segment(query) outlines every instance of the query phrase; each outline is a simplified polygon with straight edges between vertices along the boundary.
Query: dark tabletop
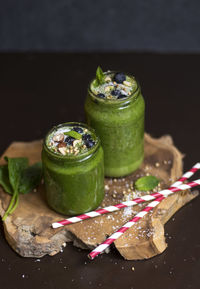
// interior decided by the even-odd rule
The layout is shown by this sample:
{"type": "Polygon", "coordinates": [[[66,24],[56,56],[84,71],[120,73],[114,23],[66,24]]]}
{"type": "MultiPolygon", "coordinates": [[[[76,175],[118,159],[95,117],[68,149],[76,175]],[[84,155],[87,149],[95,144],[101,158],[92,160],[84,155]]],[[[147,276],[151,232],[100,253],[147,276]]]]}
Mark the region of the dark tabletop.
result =
{"type": "MultiPolygon", "coordinates": [[[[184,168],[188,169],[195,163],[200,160],[200,78],[200,55],[168,55],[134,54],[27,54],[20,55],[0,54],[0,153],[2,153],[13,140],[24,141],[29,141],[42,138],[46,132],[52,125],[68,121],[80,121],[84,120],[83,106],[88,83],[93,75],[98,64],[105,69],[128,71],[139,79],[146,102],[146,131],[157,137],[166,134],[171,134],[177,147],[185,154],[184,163],[184,168]]],[[[114,250],[109,254],[102,255],[93,261],[87,259],[87,251],[83,251],[68,244],[63,252],[53,257],[47,256],[38,260],[31,258],[23,258],[19,256],[10,248],[5,239],[2,224],[0,230],[0,289],[30,289],[34,288],[43,289],[85,288],[140,289],[148,288],[159,289],[196,289],[200,287],[199,275],[200,269],[200,198],[197,198],[178,212],[165,226],[168,247],[164,253],[149,260],[141,261],[126,261],[114,250]],[[133,266],[136,271],[131,271],[133,266]]]]}

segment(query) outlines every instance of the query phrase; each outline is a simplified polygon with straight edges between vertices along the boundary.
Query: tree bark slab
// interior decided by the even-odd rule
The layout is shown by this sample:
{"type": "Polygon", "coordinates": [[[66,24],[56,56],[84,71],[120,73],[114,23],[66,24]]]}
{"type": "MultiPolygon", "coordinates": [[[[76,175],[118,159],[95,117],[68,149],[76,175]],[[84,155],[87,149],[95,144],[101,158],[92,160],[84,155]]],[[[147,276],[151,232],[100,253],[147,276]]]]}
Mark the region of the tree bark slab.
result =
{"type": "MultiPolygon", "coordinates": [[[[131,208],[126,208],[119,211],[57,229],[51,229],[51,223],[67,217],[55,212],[48,207],[45,200],[45,194],[44,185],[41,185],[37,190],[26,195],[20,195],[19,205],[15,212],[7,218],[4,224],[5,237],[12,248],[20,255],[26,257],[34,257],[38,258],[48,254],[52,256],[61,251],[63,246],[68,242],[73,242],[74,245],[84,249],[92,249],[103,241],[110,235],[128,221],[140,210],[146,205],[140,204],[131,208]]],[[[178,178],[182,175],[182,160],[183,156],[173,144],[171,136],[164,136],[159,139],[155,139],[145,133],[145,157],[140,169],[134,173],[124,178],[118,179],[105,178],[105,197],[101,206],[116,204],[122,201],[141,196],[141,192],[135,192],[133,189],[133,183],[138,177],[150,174],[158,177],[161,181],[161,188],[167,188],[178,178]]],[[[147,259],[163,252],[167,246],[164,235],[164,225],[171,217],[175,212],[198,195],[197,191],[193,192],[187,191],[173,194],[161,202],[151,213],[147,215],[131,228],[124,233],[114,244],[116,248],[125,259],[130,260],[147,259]]],[[[28,157],[30,164],[40,161],[42,143],[40,140],[27,143],[21,142],[15,142],[10,145],[0,159],[0,164],[4,163],[3,157],[6,155],[10,157],[28,157]]],[[[0,188],[0,215],[3,216],[11,197],[0,188]]]]}

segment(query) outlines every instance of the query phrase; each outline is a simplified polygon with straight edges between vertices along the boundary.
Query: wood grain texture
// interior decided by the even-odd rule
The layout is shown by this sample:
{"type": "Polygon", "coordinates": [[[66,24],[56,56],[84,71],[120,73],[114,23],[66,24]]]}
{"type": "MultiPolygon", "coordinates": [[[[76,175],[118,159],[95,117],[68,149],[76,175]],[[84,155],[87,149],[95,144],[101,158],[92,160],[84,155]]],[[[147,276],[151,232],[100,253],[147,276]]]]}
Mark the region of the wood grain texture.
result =
{"type": "MultiPolygon", "coordinates": [[[[51,210],[47,205],[45,201],[45,191],[42,184],[36,192],[32,192],[26,195],[21,195],[19,205],[17,209],[12,215],[8,217],[4,223],[4,229],[6,238],[11,247],[20,255],[26,257],[41,257],[45,255],[54,255],[61,251],[63,245],[67,242],[73,242],[74,245],[85,249],[91,249],[93,248],[134,216],[134,214],[143,208],[146,204],[140,204],[132,208],[126,208],[120,211],[108,214],[92,219],[60,228],[55,230],[51,228],[51,223],[66,217],[51,210]]],[[[139,177],[148,174],[156,175],[161,181],[161,188],[169,187],[171,183],[181,176],[182,172],[182,155],[175,147],[170,136],[165,136],[159,139],[155,139],[146,134],[145,137],[145,159],[140,169],[134,173],[122,179],[117,179],[105,178],[105,197],[102,206],[116,204],[131,197],[138,196],[139,192],[132,193],[132,188],[134,181],[139,177]]],[[[164,235],[164,225],[174,213],[191,200],[197,196],[197,193],[192,193],[188,191],[174,194],[166,199],[151,213],[142,219],[115,242],[115,247],[124,258],[130,260],[143,259],[150,258],[163,252],[167,246],[164,235]]],[[[30,164],[40,160],[42,141],[28,142],[30,143],[15,142],[11,144],[5,152],[1,159],[1,163],[3,163],[3,156],[16,157],[24,156],[29,158],[30,164]]],[[[3,215],[8,205],[10,196],[0,189],[0,214],[3,215]]]]}

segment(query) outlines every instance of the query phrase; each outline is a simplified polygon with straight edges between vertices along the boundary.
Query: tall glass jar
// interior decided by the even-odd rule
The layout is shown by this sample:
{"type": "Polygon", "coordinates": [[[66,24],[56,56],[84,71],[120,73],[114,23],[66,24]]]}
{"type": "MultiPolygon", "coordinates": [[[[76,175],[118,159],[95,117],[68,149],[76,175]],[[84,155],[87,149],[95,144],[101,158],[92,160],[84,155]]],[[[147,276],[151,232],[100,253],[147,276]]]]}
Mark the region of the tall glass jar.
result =
{"type": "Polygon", "coordinates": [[[60,213],[68,215],[74,215],[81,214],[96,208],[101,204],[104,196],[104,174],[103,151],[98,137],[96,137],[96,144],[86,152],[78,155],[58,155],[50,150],[47,145],[48,136],[54,131],[65,126],[80,126],[89,129],[95,135],[93,130],[86,125],[81,123],[74,123],[65,123],[53,128],[47,135],[43,143],[42,160],[44,175],[44,179],[46,194],[46,198],[48,203],[51,208],[60,213]]]}
{"type": "Polygon", "coordinates": [[[103,99],[96,96],[91,89],[91,85],[89,85],[87,97],[85,103],[85,112],[88,125],[94,128],[101,141],[104,152],[104,159],[105,175],[109,177],[120,177],[125,176],[136,170],[139,167],[143,160],[144,152],[144,146],[143,142],[144,138],[144,118],[145,104],[141,92],[138,82],[136,88],[129,97],[120,99],[103,99]]]}

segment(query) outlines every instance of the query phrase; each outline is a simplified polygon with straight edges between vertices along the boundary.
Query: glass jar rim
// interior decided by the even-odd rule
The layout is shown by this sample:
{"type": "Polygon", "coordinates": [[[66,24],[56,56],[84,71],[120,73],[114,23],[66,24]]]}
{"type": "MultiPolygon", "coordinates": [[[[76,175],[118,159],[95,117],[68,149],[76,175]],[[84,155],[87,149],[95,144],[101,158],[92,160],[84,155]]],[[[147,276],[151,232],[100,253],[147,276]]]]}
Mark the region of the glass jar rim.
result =
{"type": "Polygon", "coordinates": [[[89,158],[96,152],[100,145],[100,140],[95,131],[95,130],[86,124],[81,122],[67,122],[57,125],[53,126],[46,134],[43,141],[43,146],[46,151],[49,155],[55,159],[59,160],[68,161],[75,161],[80,160],[78,161],[83,161],[89,158]],[[87,150],[86,152],[75,155],[65,155],[57,154],[50,150],[50,149],[47,145],[47,139],[50,134],[55,130],[66,126],[80,126],[86,128],[93,133],[95,137],[96,143],[93,147],[87,150]]]}
{"type": "MultiPolygon", "coordinates": [[[[131,102],[136,100],[139,94],[140,90],[140,86],[138,81],[134,76],[135,81],[137,85],[135,90],[133,91],[131,95],[126,98],[116,99],[105,99],[97,97],[97,95],[93,92],[91,88],[91,84],[95,79],[94,77],[90,82],[88,87],[88,91],[90,95],[93,99],[95,101],[97,101],[103,105],[116,105],[116,106],[129,104],[131,102]]],[[[117,73],[117,71],[108,71],[103,73],[106,75],[108,75],[117,73]]],[[[127,73],[124,74],[126,75],[133,78],[133,76],[127,73]]]]}

